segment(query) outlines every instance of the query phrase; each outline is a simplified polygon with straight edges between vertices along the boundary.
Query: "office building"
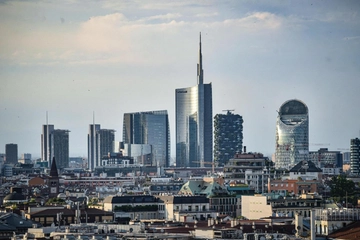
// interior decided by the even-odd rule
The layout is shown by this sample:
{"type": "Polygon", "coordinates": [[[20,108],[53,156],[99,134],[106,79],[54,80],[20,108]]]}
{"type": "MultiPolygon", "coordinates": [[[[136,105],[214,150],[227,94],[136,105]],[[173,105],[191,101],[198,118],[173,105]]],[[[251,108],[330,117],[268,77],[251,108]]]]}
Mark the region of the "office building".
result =
{"type": "Polygon", "coordinates": [[[202,65],[201,34],[200,36],[199,51],[199,62],[197,66],[197,85],[192,87],[176,89],[175,92],[176,110],[176,167],[203,167],[205,162],[212,162],[213,158],[213,136],[212,130],[213,126],[212,105],[212,83],[204,84],[204,75],[202,65]]]}
{"type": "Polygon", "coordinates": [[[350,174],[354,176],[356,176],[360,175],[360,139],[358,138],[354,138],[356,139],[351,139],[350,144],[350,174]]]}
{"type": "Polygon", "coordinates": [[[93,170],[95,169],[95,167],[101,166],[101,159],[102,157],[107,155],[113,151],[113,143],[115,139],[115,130],[111,129],[101,129],[101,128],[100,124],[90,124],[89,126],[88,141],[88,169],[93,170]]]}
{"type": "Polygon", "coordinates": [[[51,164],[51,161],[54,155],[53,150],[52,134],[54,130],[54,125],[45,124],[47,125],[42,125],[41,144],[41,157],[42,161],[47,161],[48,163],[49,168],[51,164]]]}
{"type": "Polygon", "coordinates": [[[142,162],[154,166],[168,167],[170,159],[170,132],[169,127],[168,114],[166,110],[162,110],[160,111],[154,111],[130,113],[125,113],[123,121],[123,141],[124,145],[128,144],[132,145],[135,144],[139,146],[127,146],[127,156],[139,158],[147,158],[142,162]],[[152,153],[151,160],[149,158],[149,146],[150,144],[152,153]],[[134,154],[136,150],[136,156],[131,153],[131,149],[134,154]]]}
{"type": "Polygon", "coordinates": [[[5,155],[6,153],[5,162],[7,164],[16,164],[18,161],[18,148],[17,144],[10,143],[5,145],[5,155]]]}
{"type": "Polygon", "coordinates": [[[219,166],[224,166],[230,159],[234,157],[236,153],[241,153],[242,149],[243,137],[243,119],[241,115],[231,113],[231,110],[227,110],[227,114],[219,114],[215,115],[214,120],[214,162],[219,166]]]}
{"type": "Polygon", "coordinates": [[[69,130],[57,129],[55,129],[52,134],[53,134],[53,140],[54,148],[53,146],[54,151],[54,155],[57,167],[57,168],[62,169],[69,167],[69,130]]]}
{"type": "Polygon", "coordinates": [[[23,153],[18,161],[19,163],[26,164],[30,164],[32,163],[31,158],[31,154],[29,153],[23,153]]]}
{"type": "Polygon", "coordinates": [[[340,151],[329,151],[328,148],[321,148],[317,151],[310,151],[309,154],[309,160],[316,164],[318,167],[323,168],[341,168],[342,170],[343,164],[343,156],[340,151]]]}
{"type": "Polygon", "coordinates": [[[306,105],[302,102],[294,99],[285,102],[280,108],[278,112],[276,128],[276,137],[275,164],[275,168],[280,169],[290,169],[298,163],[305,160],[308,160],[309,150],[309,128],[308,109],[306,105]]]}

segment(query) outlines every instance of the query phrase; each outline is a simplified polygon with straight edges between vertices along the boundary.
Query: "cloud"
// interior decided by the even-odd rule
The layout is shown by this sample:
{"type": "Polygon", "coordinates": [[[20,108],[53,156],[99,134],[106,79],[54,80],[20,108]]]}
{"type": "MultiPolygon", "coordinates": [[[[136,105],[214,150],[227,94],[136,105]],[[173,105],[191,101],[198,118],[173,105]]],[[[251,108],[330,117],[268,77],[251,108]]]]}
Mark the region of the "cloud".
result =
{"type": "Polygon", "coordinates": [[[268,12],[253,12],[241,18],[228,19],[221,21],[197,21],[185,20],[177,21],[182,15],[178,13],[168,13],[146,17],[135,20],[131,20],[121,13],[116,13],[92,17],[76,26],[64,23],[52,28],[32,28],[31,31],[15,29],[10,26],[4,26],[6,30],[1,30],[4,34],[0,41],[0,45],[7,46],[0,51],[0,61],[8,59],[15,63],[30,64],[55,64],[59,63],[68,64],[107,64],[116,63],[139,64],[168,64],[172,61],[176,62],[180,58],[185,55],[184,49],[178,45],[180,38],[183,43],[200,30],[217,33],[218,35],[247,34],[247,36],[264,34],[268,31],[280,30],[286,19],[268,12]]]}
{"type": "Polygon", "coordinates": [[[200,13],[195,15],[195,17],[202,18],[212,17],[220,15],[217,13],[219,12],[214,12],[212,13],[200,13]]]}

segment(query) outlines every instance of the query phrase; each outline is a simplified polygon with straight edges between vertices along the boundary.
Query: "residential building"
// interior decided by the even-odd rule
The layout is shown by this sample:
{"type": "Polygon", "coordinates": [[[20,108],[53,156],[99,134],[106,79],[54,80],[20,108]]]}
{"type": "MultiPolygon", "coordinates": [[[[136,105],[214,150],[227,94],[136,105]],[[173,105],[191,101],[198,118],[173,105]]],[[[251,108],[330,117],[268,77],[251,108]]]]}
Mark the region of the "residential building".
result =
{"type": "Polygon", "coordinates": [[[276,128],[276,135],[275,158],[275,169],[289,169],[291,168],[301,161],[308,160],[309,150],[309,121],[308,108],[303,102],[299,100],[293,99],[294,100],[289,100],[282,104],[278,112],[276,128]]]}
{"type": "Polygon", "coordinates": [[[170,132],[168,114],[166,110],[162,110],[160,111],[137,112],[133,113],[125,113],[123,121],[123,140],[124,144],[131,144],[131,146],[127,146],[127,156],[136,158],[141,157],[144,164],[151,166],[155,166],[168,167],[170,164],[170,132]],[[151,145],[151,156],[149,149],[146,145],[151,145]],[[138,146],[132,146],[132,144],[136,144],[138,146]]]}
{"type": "Polygon", "coordinates": [[[227,114],[219,114],[215,115],[214,120],[214,161],[218,166],[223,166],[237,153],[241,153],[242,149],[243,137],[243,119],[241,115],[231,113],[232,110],[227,110],[227,114]]]}
{"type": "Polygon", "coordinates": [[[53,151],[56,162],[59,169],[63,169],[69,167],[69,130],[57,129],[55,129],[52,133],[53,151]]]}
{"type": "Polygon", "coordinates": [[[202,65],[201,34],[200,36],[199,51],[199,62],[197,66],[197,85],[192,87],[176,89],[175,94],[176,130],[176,167],[203,167],[205,162],[212,162],[213,158],[213,135],[212,130],[213,126],[212,115],[212,87],[211,83],[205,85],[203,80],[204,76],[202,65]]]}
{"type": "Polygon", "coordinates": [[[5,155],[6,153],[5,159],[5,163],[8,164],[16,164],[18,161],[18,148],[17,144],[10,143],[5,145],[5,155]]]}
{"type": "Polygon", "coordinates": [[[270,160],[266,157],[265,157],[260,153],[239,153],[235,154],[234,158],[230,159],[228,163],[224,167],[224,178],[229,181],[234,181],[238,183],[246,184],[257,193],[262,193],[266,192],[268,178],[270,177],[270,173],[269,169],[270,165],[270,160]]]}
{"type": "Polygon", "coordinates": [[[354,138],[356,139],[351,139],[350,144],[350,174],[356,176],[360,175],[360,139],[358,138],[354,138]]]}

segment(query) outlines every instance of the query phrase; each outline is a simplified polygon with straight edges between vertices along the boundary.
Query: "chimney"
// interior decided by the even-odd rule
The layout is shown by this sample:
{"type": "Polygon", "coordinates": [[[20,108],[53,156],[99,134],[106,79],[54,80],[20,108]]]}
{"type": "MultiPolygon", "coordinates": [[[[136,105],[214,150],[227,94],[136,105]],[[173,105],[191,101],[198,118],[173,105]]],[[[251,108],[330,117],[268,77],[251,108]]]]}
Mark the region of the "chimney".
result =
{"type": "Polygon", "coordinates": [[[246,146],[244,146],[244,153],[246,153],[246,146]]]}

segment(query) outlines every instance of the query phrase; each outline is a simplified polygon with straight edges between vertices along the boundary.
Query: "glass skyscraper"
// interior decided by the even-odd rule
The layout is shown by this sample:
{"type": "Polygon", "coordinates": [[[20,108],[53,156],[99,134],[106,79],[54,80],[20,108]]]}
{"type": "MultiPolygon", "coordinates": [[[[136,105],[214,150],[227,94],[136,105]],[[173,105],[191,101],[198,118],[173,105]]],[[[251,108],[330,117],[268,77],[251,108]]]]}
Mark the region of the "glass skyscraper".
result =
{"type": "Polygon", "coordinates": [[[212,162],[213,158],[213,140],[212,129],[213,125],[212,120],[212,85],[203,83],[202,55],[201,46],[201,36],[200,34],[199,51],[199,62],[197,66],[197,85],[192,87],[176,89],[175,93],[176,107],[176,167],[202,167],[204,166],[203,162],[212,162]]]}
{"type": "Polygon", "coordinates": [[[276,129],[276,141],[275,164],[275,168],[289,169],[304,160],[308,160],[309,152],[309,128],[308,109],[306,105],[302,102],[298,100],[289,100],[284,103],[280,108],[278,112],[277,122],[276,129]]]}
{"type": "MultiPolygon", "coordinates": [[[[148,144],[152,146],[152,160],[150,161],[152,166],[156,166],[167,167],[170,165],[170,132],[169,127],[168,114],[166,110],[160,111],[150,111],[146,112],[126,113],[124,114],[123,125],[123,142],[126,144],[148,144]]],[[[144,148],[144,155],[149,153],[147,153],[144,148]]],[[[143,155],[142,153],[139,154],[143,155]]]]}

